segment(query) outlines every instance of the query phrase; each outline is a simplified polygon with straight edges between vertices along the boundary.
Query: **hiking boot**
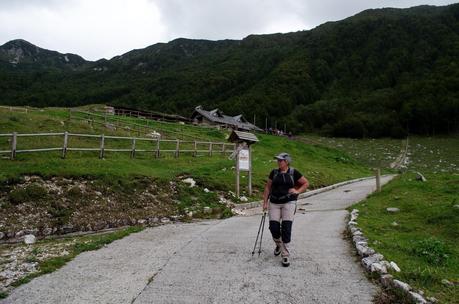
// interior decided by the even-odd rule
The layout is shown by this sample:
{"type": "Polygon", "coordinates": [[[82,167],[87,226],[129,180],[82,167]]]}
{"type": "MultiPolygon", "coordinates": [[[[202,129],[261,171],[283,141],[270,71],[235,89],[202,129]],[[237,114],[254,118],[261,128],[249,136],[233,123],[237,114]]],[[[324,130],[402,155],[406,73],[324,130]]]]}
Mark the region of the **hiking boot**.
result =
{"type": "Polygon", "coordinates": [[[279,256],[281,252],[281,247],[278,245],[277,244],[274,251],[274,255],[277,256],[279,256]]]}
{"type": "Polygon", "coordinates": [[[282,266],[287,267],[291,266],[290,265],[289,257],[287,256],[283,257],[282,258],[282,266]]]}

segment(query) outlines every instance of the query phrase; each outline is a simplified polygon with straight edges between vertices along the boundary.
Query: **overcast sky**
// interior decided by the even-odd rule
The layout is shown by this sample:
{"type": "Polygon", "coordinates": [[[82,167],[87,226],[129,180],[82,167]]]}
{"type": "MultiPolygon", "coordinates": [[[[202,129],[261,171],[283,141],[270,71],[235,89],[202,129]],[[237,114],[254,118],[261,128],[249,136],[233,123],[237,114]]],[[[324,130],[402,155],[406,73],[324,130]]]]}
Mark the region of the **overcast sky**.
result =
{"type": "Polygon", "coordinates": [[[257,34],[298,31],[310,29],[327,21],[334,21],[346,18],[368,8],[393,7],[404,8],[423,4],[436,5],[447,5],[458,1],[434,0],[64,0],[0,0],[0,45],[10,40],[22,38],[45,49],[56,50],[63,53],[73,53],[83,56],[86,60],[108,59],[137,48],[142,48],[158,42],[167,42],[179,37],[216,40],[223,39],[241,39],[250,34],[257,34]]]}

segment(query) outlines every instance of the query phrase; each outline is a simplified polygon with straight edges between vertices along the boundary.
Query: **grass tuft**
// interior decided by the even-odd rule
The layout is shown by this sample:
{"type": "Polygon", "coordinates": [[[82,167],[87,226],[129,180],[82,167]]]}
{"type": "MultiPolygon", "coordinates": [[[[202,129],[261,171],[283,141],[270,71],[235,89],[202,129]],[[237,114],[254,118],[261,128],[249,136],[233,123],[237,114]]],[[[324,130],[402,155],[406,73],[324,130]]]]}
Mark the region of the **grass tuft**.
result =
{"type": "Polygon", "coordinates": [[[434,265],[445,265],[449,258],[450,251],[444,242],[440,240],[433,238],[427,238],[429,239],[418,241],[413,246],[412,253],[416,255],[425,259],[429,264],[434,265]]]}

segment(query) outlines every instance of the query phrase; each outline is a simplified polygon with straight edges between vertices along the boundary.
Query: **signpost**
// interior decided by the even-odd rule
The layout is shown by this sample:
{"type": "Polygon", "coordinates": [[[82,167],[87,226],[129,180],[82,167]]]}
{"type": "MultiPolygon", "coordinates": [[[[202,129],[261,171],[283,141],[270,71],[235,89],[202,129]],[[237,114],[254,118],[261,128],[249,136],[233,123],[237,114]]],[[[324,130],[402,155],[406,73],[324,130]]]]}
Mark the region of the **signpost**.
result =
{"type": "Polygon", "coordinates": [[[236,158],[236,195],[239,199],[240,193],[240,172],[244,171],[248,172],[248,194],[251,195],[252,193],[252,177],[251,154],[251,149],[250,145],[258,141],[257,137],[253,134],[247,132],[233,131],[230,136],[229,140],[236,143],[235,152],[232,156],[236,158]]]}

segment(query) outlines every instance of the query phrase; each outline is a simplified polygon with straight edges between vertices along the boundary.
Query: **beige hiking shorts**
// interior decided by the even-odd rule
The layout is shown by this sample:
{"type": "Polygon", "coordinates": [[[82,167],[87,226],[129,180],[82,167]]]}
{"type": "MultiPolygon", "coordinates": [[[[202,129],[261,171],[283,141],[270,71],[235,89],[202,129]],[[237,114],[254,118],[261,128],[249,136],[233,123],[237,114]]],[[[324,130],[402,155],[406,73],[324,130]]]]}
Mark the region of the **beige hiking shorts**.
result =
{"type": "Polygon", "coordinates": [[[290,202],[279,204],[271,203],[270,201],[269,208],[269,219],[270,221],[274,221],[281,222],[281,220],[286,221],[292,221],[293,223],[294,216],[296,212],[296,201],[290,201],[290,202]]]}

